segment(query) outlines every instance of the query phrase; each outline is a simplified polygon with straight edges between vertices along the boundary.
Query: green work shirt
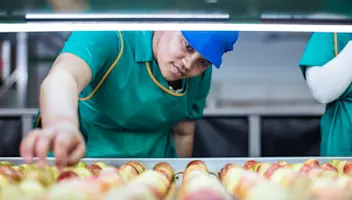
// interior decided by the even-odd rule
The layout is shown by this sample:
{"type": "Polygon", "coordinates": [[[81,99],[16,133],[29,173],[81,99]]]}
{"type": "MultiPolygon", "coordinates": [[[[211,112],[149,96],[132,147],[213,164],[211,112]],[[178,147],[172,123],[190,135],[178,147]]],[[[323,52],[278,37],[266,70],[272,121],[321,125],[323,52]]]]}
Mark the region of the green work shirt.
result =
{"type": "MultiPolygon", "coordinates": [[[[209,67],[203,74],[182,81],[183,88],[178,91],[173,90],[168,84],[167,80],[163,77],[157,63],[153,58],[152,45],[153,31],[109,31],[105,32],[99,31],[93,32],[72,32],[61,53],[71,53],[83,59],[91,69],[92,79],[86,88],[81,92],[78,106],[81,131],[86,138],[87,146],[86,157],[153,158],[177,157],[176,151],[172,136],[172,127],[182,120],[196,120],[202,117],[205,101],[210,89],[212,67],[209,67]]],[[[40,127],[40,120],[35,120],[36,125],[40,127]]]]}
{"type": "MultiPolygon", "coordinates": [[[[326,105],[326,110],[321,119],[321,133],[322,137],[321,150],[321,156],[352,156],[352,83],[347,90],[336,100],[326,105]]],[[[306,68],[314,66],[323,66],[337,55],[346,45],[352,38],[352,34],[342,33],[314,33],[309,41],[299,65],[303,73],[305,74],[306,68]]]]}

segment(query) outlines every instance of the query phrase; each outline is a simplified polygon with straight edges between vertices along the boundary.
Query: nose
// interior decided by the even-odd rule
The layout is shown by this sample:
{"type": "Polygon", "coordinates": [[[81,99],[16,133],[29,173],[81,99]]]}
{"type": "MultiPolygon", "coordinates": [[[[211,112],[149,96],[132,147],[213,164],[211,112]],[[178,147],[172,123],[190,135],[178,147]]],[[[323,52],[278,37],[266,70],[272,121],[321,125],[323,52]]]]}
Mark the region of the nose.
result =
{"type": "Polygon", "coordinates": [[[190,71],[192,67],[192,66],[191,62],[189,58],[185,58],[181,61],[183,62],[183,66],[186,71],[190,71]]]}
{"type": "Polygon", "coordinates": [[[191,71],[193,67],[193,65],[194,67],[196,63],[198,59],[198,58],[197,54],[193,53],[195,54],[191,54],[188,56],[184,57],[182,61],[183,61],[183,65],[186,71],[191,71]]]}

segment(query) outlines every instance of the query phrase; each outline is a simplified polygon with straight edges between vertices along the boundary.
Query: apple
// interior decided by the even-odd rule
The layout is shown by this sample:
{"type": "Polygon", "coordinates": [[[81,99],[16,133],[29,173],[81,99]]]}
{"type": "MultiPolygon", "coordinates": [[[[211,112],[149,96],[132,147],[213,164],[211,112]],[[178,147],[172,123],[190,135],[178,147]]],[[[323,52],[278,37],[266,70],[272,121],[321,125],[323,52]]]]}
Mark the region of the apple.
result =
{"type": "MultiPolygon", "coordinates": [[[[272,166],[272,164],[266,163],[260,163],[258,167],[255,172],[259,174],[260,175],[264,175],[268,169],[272,166]]],[[[275,165],[274,163],[273,165],[275,165]]]]}
{"type": "Polygon", "coordinates": [[[345,164],[346,164],[350,161],[342,160],[330,160],[329,163],[330,164],[336,168],[339,173],[344,173],[344,168],[345,164]]]}
{"type": "Polygon", "coordinates": [[[265,178],[270,179],[273,173],[280,168],[284,167],[278,164],[273,164],[268,168],[267,169],[263,174],[265,178]]]}
{"type": "Polygon", "coordinates": [[[100,174],[92,179],[90,180],[92,180],[100,185],[102,191],[107,191],[114,187],[122,186],[123,185],[128,181],[129,181],[129,177],[128,173],[127,175],[119,172],[119,169],[113,168],[114,167],[109,167],[101,170],[100,174]]]}
{"type": "Polygon", "coordinates": [[[253,160],[250,160],[245,163],[243,168],[248,170],[249,169],[257,162],[253,160]]]}
{"type": "Polygon", "coordinates": [[[296,172],[299,172],[302,167],[304,164],[302,163],[294,163],[296,164],[292,164],[288,166],[296,172]]]}
{"type": "Polygon", "coordinates": [[[117,169],[117,173],[127,182],[133,179],[133,178],[138,176],[139,174],[139,172],[135,169],[137,168],[130,166],[132,165],[122,165],[121,167],[117,169]]]}
{"type": "Polygon", "coordinates": [[[98,165],[101,169],[102,168],[103,169],[108,167],[105,163],[101,162],[96,162],[92,164],[98,165]]]}
{"type": "Polygon", "coordinates": [[[73,167],[78,168],[86,168],[87,166],[85,162],[81,161],[80,161],[73,167]]]}
{"type": "Polygon", "coordinates": [[[187,177],[189,172],[194,170],[199,171],[201,171],[208,174],[208,170],[207,167],[203,161],[199,160],[195,160],[190,162],[189,162],[187,166],[183,175],[184,178],[187,177]]]}
{"type": "Polygon", "coordinates": [[[54,165],[51,169],[51,170],[53,174],[55,179],[57,179],[60,174],[60,170],[55,166],[54,165]]]}
{"type": "Polygon", "coordinates": [[[24,192],[24,196],[28,198],[28,197],[35,198],[33,197],[38,197],[43,194],[46,190],[44,186],[39,182],[34,180],[26,179],[28,180],[21,181],[21,183],[19,185],[19,189],[20,189],[24,192]]]}
{"type": "Polygon", "coordinates": [[[77,178],[79,178],[79,177],[75,172],[71,171],[64,171],[62,172],[61,172],[59,176],[57,178],[57,182],[60,182],[65,180],[69,180],[77,178]]]}
{"type": "Polygon", "coordinates": [[[114,200],[118,199],[129,200],[149,200],[160,199],[155,191],[147,185],[145,184],[135,184],[134,187],[118,188],[114,188],[107,192],[106,196],[105,196],[104,200],[114,200]]]}
{"type": "Polygon", "coordinates": [[[288,186],[297,176],[298,178],[296,171],[295,173],[292,169],[283,167],[281,166],[282,167],[271,170],[272,172],[271,177],[269,173],[268,175],[268,179],[269,177],[270,181],[272,181],[279,184],[284,187],[288,186]]]}
{"type": "Polygon", "coordinates": [[[352,161],[351,163],[350,161],[346,163],[343,168],[343,173],[345,174],[352,175],[352,161]]]}
{"type": "Polygon", "coordinates": [[[20,181],[21,177],[21,174],[15,170],[10,167],[6,166],[0,166],[0,174],[4,176],[11,182],[16,182],[20,181]]]}
{"type": "MultiPolygon", "coordinates": [[[[0,194],[0,199],[3,200],[23,200],[24,198],[23,193],[19,187],[18,186],[18,185],[11,184],[7,184],[7,185],[2,186],[0,194]]],[[[27,199],[28,198],[24,199],[27,200],[27,199]]]]}
{"type": "MultiPolygon", "coordinates": [[[[80,200],[95,199],[92,197],[86,196],[85,194],[80,191],[75,187],[72,186],[72,184],[58,184],[50,189],[45,195],[43,199],[48,200],[80,200]]],[[[89,191],[87,187],[86,191],[89,191]]]]}
{"type": "Polygon", "coordinates": [[[16,166],[12,166],[11,168],[17,171],[19,171],[23,172],[25,169],[23,166],[17,165],[16,166]]]}
{"type": "Polygon", "coordinates": [[[202,160],[194,160],[190,162],[189,162],[187,166],[185,167],[187,168],[193,166],[200,166],[201,168],[205,168],[206,165],[205,164],[202,160]]]}
{"type": "Polygon", "coordinates": [[[34,181],[41,183],[43,186],[47,187],[55,183],[55,177],[52,171],[46,170],[41,171],[37,170],[38,171],[34,170],[36,171],[27,171],[24,177],[24,180],[27,181],[31,180],[34,181]]]}
{"type": "Polygon", "coordinates": [[[28,168],[29,164],[21,164],[16,166],[19,166],[26,170],[28,168]]]}
{"type": "Polygon", "coordinates": [[[328,200],[343,199],[347,199],[342,196],[344,196],[343,192],[344,194],[343,190],[337,188],[331,187],[326,187],[326,188],[318,190],[315,193],[314,191],[312,196],[314,199],[321,200],[328,200]]]}
{"type": "MultiPolygon", "coordinates": [[[[346,190],[346,194],[352,195],[352,191],[351,193],[352,187],[352,180],[350,176],[348,175],[344,175],[344,174],[340,176],[335,180],[337,185],[341,187],[341,188],[345,188],[346,190]]],[[[350,197],[349,199],[351,199],[350,197]]]]}
{"type": "Polygon", "coordinates": [[[316,167],[317,166],[319,166],[319,162],[315,159],[309,159],[305,161],[304,164],[304,165],[308,165],[316,167]]]}
{"type": "Polygon", "coordinates": [[[281,166],[285,166],[289,164],[285,161],[278,161],[277,164],[281,166]]]}
{"type": "MultiPolygon", "coordinates": [[[[261,176],[255,173],[247,173],[249,174],[242,175],[239,180],[238,179],[237,185],[235,188],[235,196],[237,196],[241,199],[254,187],[256,186],[254,185],[260,184],[260,185],[267,182],[268,181],[265,181],[264,177],[261,176]]],[[[230,182],[229,183],[230,185],[230,182]]]]}
{"type": "Polygon", "coordinates": [[[102,169],[99,165],[95,164],[91,164],[93,165],[89,165],[87,168],[92,174],[96,176],[99,175],[99,174],[102,169]]]}
{"type": "Polygon", "coordinates": [[[342,196],[346,191],[343,191],[343,187],[342,189],[337,183],[336,185],[336,180],[331,180],[330,178],[324,177],[320,177],[319,179],[315,180],[310,188],[311,193],[312,192],[314,200],[315,199],[319,199],[317,200],[324,199],[331,199],[335,200],[339,199],[343,199],[342,196]]]}
{"type": "Polygon", "coordinates": [[[74,168],[75,167],[69,166],[67,167],[66,167],[61,171],[72,171],[74,168]]]}
{"type": "Polygon", "coordinates": [[[224,169],[220,176],[220,181],[225,187],[228,191],[234,191],[235,188],[234,188],[238,183],[241,177],[248,174],[254,174],[254,172],[251,172],[246,170],[242,168],[230,167],[226,168],[222,168],[224,169]]]}
{"type": "Polygon", "coordinates": [[[219,174],[220,179],[221,179],[233,168],[242,168],[240,165],[231,163],[229,163],[225,165],[221,170],[219,174]]]}
{"type": "Polygon", "coordinates": [[[12,167],[13,166],[11,162],[7,161],[0,161],[0,166],[5,166],[12,167]]]}
{"type": "Polygon", "coordinates": [[[320,168],[325,169],[323,170],[336,171],[337,173],[337,170],[334,166],[329,163],[325,163],[325,164],[320,165],[320,168]]]}
{"type": "Polygon", "coordinates": [[[270,182],[264,181],[266,182],[261,182],[260,184],[256,184],[254,183],[245,189],[240,197],[241,200],[280,200],[287,199],[287,195],[286,191],[282,189],[279,185],[270,182]]]}
{"type": "MultiPolygon", "coordinates": [[[[185,180],[181,186],[181,192],[180,199],[190,198],[190,197],[194,198],[198,196],[202,199],[205,197],[199,194],[200,193],[207,191],[210,196],[205,199],[210,199],[208,198],[212,197],[216,199],[220,198],[225,200],[226,199],[233,199],[229,197],[232,194],[230,194],[225,190],[229,189],[225,187],[216,179],[212,178],[207,174],[203,173],[201,171],[193,170],[195,171],[191,171],[189,178],[185,180]],[[212,193],[216,193],[216,195],[214,194],[212,193]],[[196,195],[193,197],[191,196],[196,195]],[[197,195],[194,194],[196,193],[197,195]]],[[[229,168],[228,172],[225,176],[231,175],[229,173],[233,172],[234,171],[240,171],[245,172],[245,170],[244,169],[236,168],[229,168]]],[[[235,184],[229,183],[231,184],[227,184],[227,186],[232,186],[235,184]]],[[[164,187],[168,187],[168,185],[164,185],[164,187]]],[[[163,191],[160,188],[159,192],[163,191]]],[[[232,177],[231,179],[227,179],[233,181],[232,177]]],[[[167,189],[166,188],[165,192],[161,193],[165,193],[167,189]]]]}
{"type": "Polygon", "coordinates": [[[321,177],[331,178],[329,179],[333,180],[338,180],[340,176],[337,172],[328,170],[329,171],[325,171],[321,172],[321,177]]]}
{"type": "Polygon", "coordinates": [[[312,169],[319,168],[319,166],[317,166],[313,164],[314,165],[310,164],[305,164],[300,168],[299,173],[306,174],[308,174],[312,169]]]}
{"type": "Polygon", "coordinates": [[[304,175],[308,175],[307,176],[314,179],[321,176],[322,172],[326,171],[322,168],[315,168],[311,169],[307,174],[304,175]]]}
{"type": "Polygon", "coordinates": [[[168,182],[171,182],[173,180],[174,174],[174,170],[169,163],[165,162],[160,162],[154,166],[153,170],[156,171],[157,171],[164,175],[168,182]]]}
{"type": "Polygon", "coordinates": [[[2,175],[0,175],[0,189],[4,186],[8,184],[9,184],[9,182],[7,178],[8,177],[6,177],[2,175]]]}
{"type": "Polygon", "coordinates": [[[256,172],[259,167],[262,163],[261,162],[257,162],[255,163],[252,165],[250,165],[252,166],[247,169],[248,170],[254,172],[256,172]]]}
{"type": "Polygon", "coordinates": [[[139,174],[143,173],[146,169],[146,167],[140,162],[131,161],[125,164],[133,166],[136,170],[137,170],[139,174]]]}
{"type": "Polygon", "coordinates": [[[43,168],[39,167],[40,166],[36,163],[31,163],[33,164],[27,164],[25,169],[28,170],[40,170],[43,168]]]}
{"type": "Polygon", "coordinates": [[[216,200],[220,200],[233,199],[228,197],[227,198],[221,193],[213,189],[204,188],[206,189],[201,189],[194,192],[191,192],[185,196],[184,200],[216,200]]]}
{"type": "MultiPolygon", "coordinates": [[[[165,194],[170,184],[170,182],[166,182],[164,176],[158,172],[152,170],[148,170],[134,179],[126,186],[129,188],[134,188],[135,185],[141,184],[145,184],[150,186],[150,187],[155,189],[157,194],[165,194]]],[[[207,179],[212,179],[207,175],[205,176],[209,178],[207,179]]],[[[189,181],[186,183],[189,184],[189,181]]],[[[159,196],[162,197],[163,195],[159,196]]]]}
{"type": "Polygon", "coordinates": [[[45,200],[63,199],[68,200],[101,200],[105,199],[103,197],[104,193],[100,190],[101,187],[98,182],[94,181],[94,177],[90,177],[86,179],[71,179],[70,181],[57,183],[56,185],[50,188],[49,189],[46,193],[45,200]]]}
{"type": "Polygon", "coordinates": [[[335,179],[339,177],[339,174],[338,173],[334,171],[328,170],[327,171],[321,168],[315,168],[311,169],[307,174],[308,176],[314,180],[324,177],[325,178],[335,179]]]}
{"type": "Polygon", "coordinates": [[[85,168],[74,168],[72,171],[78,175],[78,176],[82,178],[89,177],[93,175],[90,171],[89,169],[85,168]]]}

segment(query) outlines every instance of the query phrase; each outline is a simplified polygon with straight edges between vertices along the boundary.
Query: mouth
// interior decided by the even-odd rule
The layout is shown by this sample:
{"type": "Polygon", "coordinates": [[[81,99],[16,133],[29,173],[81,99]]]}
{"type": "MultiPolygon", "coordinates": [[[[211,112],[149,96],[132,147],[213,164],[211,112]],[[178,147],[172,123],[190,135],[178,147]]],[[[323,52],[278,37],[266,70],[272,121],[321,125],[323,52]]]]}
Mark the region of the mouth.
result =
{"type": "Polygon", "coordinates": [[[173,64],[173,70],[175,74],[179,77],[185,77],[186,75],[187,74],[183,71],[182,70],[181,68],[173,64]]]}

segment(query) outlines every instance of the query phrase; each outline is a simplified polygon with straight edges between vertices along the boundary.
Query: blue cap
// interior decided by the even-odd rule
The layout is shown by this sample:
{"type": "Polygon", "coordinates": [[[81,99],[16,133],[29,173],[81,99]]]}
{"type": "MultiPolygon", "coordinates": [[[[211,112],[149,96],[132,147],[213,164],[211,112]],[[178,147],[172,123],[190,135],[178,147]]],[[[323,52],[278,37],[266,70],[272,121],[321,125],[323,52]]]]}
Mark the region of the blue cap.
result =
{"type": "Polygon", "coordinates": [[[181,32],[189,44],[199,53],[216,67],[219,68],[222,62],[222,58],[223,54],[229,51],[233,51],[233,47],[237,40],[239,35],[239,31],[181,31],[181,32]]]}

